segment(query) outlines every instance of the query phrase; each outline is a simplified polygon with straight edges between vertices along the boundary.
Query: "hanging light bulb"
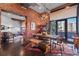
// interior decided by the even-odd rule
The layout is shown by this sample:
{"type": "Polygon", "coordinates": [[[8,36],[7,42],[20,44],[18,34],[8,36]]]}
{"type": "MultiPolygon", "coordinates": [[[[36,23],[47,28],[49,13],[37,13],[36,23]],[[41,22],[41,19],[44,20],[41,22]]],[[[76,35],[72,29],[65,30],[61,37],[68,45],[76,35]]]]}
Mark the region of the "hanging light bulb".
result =
{"type": "Polygon", "coordinates": [[[44,20],[48,19],[49,15],[48,17],[48,13],[44,12],[46,13],[44,13],[41,15],[41,19],[44,20]]]}
{"type": "Polygon", "coordinates": [[[71,7],[69,6],[64,7],[67,9],[68,9],[71,7]]]}

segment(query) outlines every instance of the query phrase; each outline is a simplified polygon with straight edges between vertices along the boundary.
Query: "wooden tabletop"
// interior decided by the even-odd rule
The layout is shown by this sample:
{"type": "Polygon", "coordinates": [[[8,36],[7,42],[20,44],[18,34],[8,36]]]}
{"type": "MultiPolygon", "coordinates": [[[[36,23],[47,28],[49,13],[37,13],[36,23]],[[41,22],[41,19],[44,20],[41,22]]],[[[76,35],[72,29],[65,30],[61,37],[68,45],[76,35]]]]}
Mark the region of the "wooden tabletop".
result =
{"type": "Polygon", "coordinates": [[[36,39],[30,39],[31,42],[37,44],[38,44],[43,41],[36,39]]]}
{"type": "Polygon", "coordinates": [[[48,35],[43,35],[39,33],[38,34],[34,34],[32,35],[39,36],[47,38],[55,38],[55,39],[59,36],[57,35],[52,35],[46,34],[48,35]]]}

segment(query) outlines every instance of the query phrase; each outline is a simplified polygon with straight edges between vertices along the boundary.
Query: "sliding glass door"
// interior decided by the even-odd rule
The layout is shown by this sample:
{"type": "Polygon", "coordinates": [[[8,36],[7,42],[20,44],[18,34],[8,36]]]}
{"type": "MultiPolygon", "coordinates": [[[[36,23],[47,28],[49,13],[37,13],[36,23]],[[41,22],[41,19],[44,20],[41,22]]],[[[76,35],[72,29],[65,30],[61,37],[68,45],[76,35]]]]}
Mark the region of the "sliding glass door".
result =
{"type": "Polygon", "coordinates": [[[75,33],[76,35],[77,31],[77,23],[76,19],[77,21],[76,17],[72,18],[69,18],[61,20],[52,21],[50,24],[51,24],[50,27],[51,27],[50,32],[51,34],[60,35],[64,37],[65,37],[66,41],[74,42],[73,41],[73,37],[75,33]]]}
{"type": "Polygon", "coordinates": [[[50,24],[50,34],[52,35],[56,35],[56,21],[51,21],[50,24]]]}
{"type": "Polygon", "coordinates": [[[73,37],[75,33],[76,35],[77,30],[76,25],[76,18],[71,18],[67,19],[67,40],[73,42],[73,37]]]}
{"type": "Polygon", "coordinates": [[[65,25],[65,20],[59,20],[61,21],[57,21],[57,35],[61,35],[61,36],[65,37],[66,32],[65,27],[66,23],[65,25]]]}

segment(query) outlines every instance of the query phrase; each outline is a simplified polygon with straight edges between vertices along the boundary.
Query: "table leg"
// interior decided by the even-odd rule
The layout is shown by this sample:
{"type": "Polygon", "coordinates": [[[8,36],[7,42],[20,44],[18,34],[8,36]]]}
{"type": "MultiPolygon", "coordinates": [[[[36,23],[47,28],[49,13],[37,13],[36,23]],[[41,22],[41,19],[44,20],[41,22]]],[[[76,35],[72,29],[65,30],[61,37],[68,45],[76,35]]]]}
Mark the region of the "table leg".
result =
{"type": "Polygon", "coordinates": [[[51,44],[51,38],[50,41],[50,56],[51,54],[51,47],[52,49],[51,44]]]}

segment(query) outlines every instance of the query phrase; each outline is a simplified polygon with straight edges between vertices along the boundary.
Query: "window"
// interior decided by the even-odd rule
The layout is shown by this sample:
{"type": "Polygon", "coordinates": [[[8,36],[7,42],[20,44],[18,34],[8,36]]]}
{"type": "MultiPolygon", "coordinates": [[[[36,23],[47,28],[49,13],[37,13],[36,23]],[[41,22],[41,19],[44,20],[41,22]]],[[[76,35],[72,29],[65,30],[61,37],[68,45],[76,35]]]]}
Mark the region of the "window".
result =
{"type": "Polygon", "coordinates": [[[50,24],[50,33],[51,35],[58,34],[56,35],[61,35],[65,36],[66,40],[72,42],[73,42],[73,38],[74,34],[77,34],[77,29],[78,31],[77,27],[77,23],[76,19],[77,21],[76,17],[71,17],[73,18],[62,19],[64,20],[59,20],[51,21],[50,24]],[[57,30],[57,31],[56,32],[56,30],[57,30]]]}
{"type": "Polygon", "coordinates": [[[72,39],[74,38],[71,38],[75,35],[73,34],[76,34],[76,18],[71,18],[67,19],[67,35],[68,41],[74,41],[72,39]]]}
{"type": "Polygon", "coordinates": [[[51,21],[50,24],[50,34],[55,35],[56,33],[56,21],[51,21]]]}
{"type": "Polygon", "coordinates": [[[35,30],[36,26],[35,22],[31,22],[31,30],[35,30]]]}

